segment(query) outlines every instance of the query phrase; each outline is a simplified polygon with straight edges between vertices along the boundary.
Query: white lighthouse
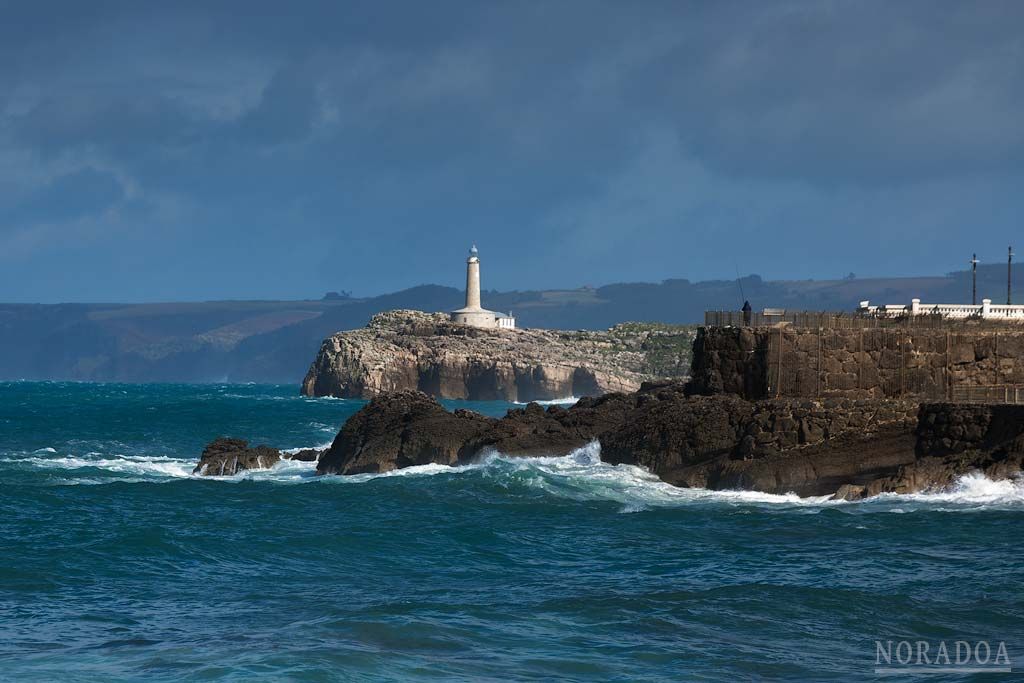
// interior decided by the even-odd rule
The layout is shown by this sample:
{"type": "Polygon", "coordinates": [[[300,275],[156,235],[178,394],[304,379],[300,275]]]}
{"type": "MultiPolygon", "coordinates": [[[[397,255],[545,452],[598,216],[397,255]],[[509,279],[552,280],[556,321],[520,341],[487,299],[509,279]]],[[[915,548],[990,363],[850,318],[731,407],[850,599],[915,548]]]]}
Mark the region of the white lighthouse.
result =
{"type": "Polygon", "coordinates": [[[475,327],[492,328],[515,329],[515,320],[511,316],[484,309],[481,305],[480,286],[480,262],[477,247],[473,244],[467,259],[466,288],[465,307],[451,312],[451,318],[454,322],[475,327]]]}

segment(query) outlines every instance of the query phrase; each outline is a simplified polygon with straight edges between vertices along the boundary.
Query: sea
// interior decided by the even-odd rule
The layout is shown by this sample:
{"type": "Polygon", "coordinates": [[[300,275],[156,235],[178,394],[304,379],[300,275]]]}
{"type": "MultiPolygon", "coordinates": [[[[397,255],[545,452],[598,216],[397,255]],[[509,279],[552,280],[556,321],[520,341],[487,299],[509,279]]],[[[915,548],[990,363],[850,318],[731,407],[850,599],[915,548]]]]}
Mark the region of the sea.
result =
{"type": "MultiPolygon", "coordinates": [[[[564,457],[517,459],[497,454],[465,467],[422,466],[380,475],[316,476],[313,463],[284,461],[272,469],[223,478],[195,477],[191,472],[205,443],[222,434],[287,449],[327,446],[362,401],[301,397],[295,385],[104,384],[0,382],[0,681],[685,681],[1012,680],[1024,667],[1024,483],[965,476],[950,490],[914,495],[885,495],[863,502],[673,488],[640,468],[602,463],[597,443],[564,457]],[[906,660],[904,642],[915,654],[948,648],[950,665],[906,660]],[[980,657],[958,665],[952,655],[958,641],[980,657]],[[1010,663],[993,662],[1002,643],[1010,663]],[[981,641],[992,653],[982,666],[981,641]]],[[[492,415],[502,415],[512,404],[448,402],[492,415]]]]}

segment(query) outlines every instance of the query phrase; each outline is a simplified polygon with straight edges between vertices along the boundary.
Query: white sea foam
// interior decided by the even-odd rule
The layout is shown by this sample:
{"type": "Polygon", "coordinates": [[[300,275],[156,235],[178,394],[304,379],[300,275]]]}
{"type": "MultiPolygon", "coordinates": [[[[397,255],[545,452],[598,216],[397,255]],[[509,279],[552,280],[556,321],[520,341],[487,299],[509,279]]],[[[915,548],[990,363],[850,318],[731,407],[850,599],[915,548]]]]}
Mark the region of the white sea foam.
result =
{"type": "Polygon", "coordinates": [[[572,396],[548,400],[539,400],[528,402],[519,402],[521,401],[512,402],[518,405],[527,405],[532,402],[542,406],[559,405],[571,405],[577,403],[580,399],[579,397],[572,396]]]}
{"type": "Polygon", "coordinates": [[[427,465],[381,474],[328,478],[340,481],[359,482],[390,476],[425,476],[477,472],[510,488],[516,485],[542,490],[554,496],[583,501],[613,501],[622,504],[622,512],[638,512],[646,509],[701,504],[726,504],[736,506],[761,506],[798,508],[810,514],[827,507],[874,512],[902,513],[919,509],[963,510],[998,505],[1024,506],[1024,480],[993,481],[980,474],[967,474],[948,490],[913,494],[887,494],[856,502],[831,500],[831,495],[800,497],[794,493],[780,494],[733,490],[715,491],[697,488],[682,488],[670,485],[643,468],[627,465],[614,465],[601,461],[599,444],[594,442],[566,456],[526,458],[490,453],[478,463],[455,467],[427,465]]]}
{"type": "Polygon", "coordinates": [[[201,477],[207,480],[224,480],[237,482],[250,480],[257,481],[271,481],[281,483],[299,483],[316,477],[316,463],[287,459],[282,459],[269,468],[258,470],[246,470],[230,477],[201,477]]]}
{"type": "Polygon", "coordinates": [[[78,470],[88,468],[100,469],[119,474],[140,475],[181,478],[189,476],[195,463],[185,460],[171,457],[118,455],[119,456],[83,457],[72,456],[53,458],[43,458],[31,457],[18,460],[46,469],[78,470]]]}
{"type": "Polygon", "coordinates": [[[500,478],[504,476],[512,482],[518,481],[530,487],[541,489],[555,496],[584,501],[614,501],[622,504],[624,512],[633,512],[649,508],[708,502],[783,504],[794,505],[819,505],[827,501],[827,497],[801,498],[794,494],[778,495],[749,491],[711,491],[706,489],[680,488],[666,483],[644,468],[628,465],[611,465],[600,460],[600,444],[593,442],[564,457],[514,458],[493,454],[484,459],[482,463],[488,476],[500,478]]]}
{"type": "Polygon", "coordinates": [[[284,396],[269,394],[249,394],[227,393],[221,393],[219,398],[233,398],[246,400],[263,401],[282,401],[293,400],[300,397],[296,396],[284,396]]]}
{"type": "MultiPolygon", "coordinates": [[[[978,471],[961,476],[951,487],[941,490],[910,494],[882,494],[864,502],[877,503],[889,502],[904,505],[908,503],[947,504],[958,506],[983,507],[993,505],[1024,505],[1024,478],[1020,477],[1010,480],[991,480],[978,471]]],[[[898,508],[892,508],[894,513],[898,508]]]]}
{"type": "MultiPolygon", "coordinates": [[[[93,451],[83,456],[57,456],[54,449],[46,448],[7,460],[45,469],[68,471],[57,484],[95,484],[119,481],[168,481],[192,478],[220,482],[265,481],[288,483],[362,484],[395,477],[480,476],[515,495],[516,491],[540,491],[553,497],[581,501],[608,501],[618,503],[626,514],[650,509],[705,504],[798,508],[810,513],[825,507],[840,507],[846,510],[900,514],[921,510],[967,510],[1024,505],[1024,478],[996,482],[976,473],[963,476],[953,486],[945,490],[913,494],[884,494],[860,502],[832,501],[829,496],[801,497],[791,493],[781,495],[747,491],[716,491],[671,486],[643,468],[627,465],[613,465],[600,460],[600,445],[596,441],[565,456],[524,458],[491,453],[474,463],[455,467],[433,464],[416,466],[379,474],[316,477],[316,463],[283,459],[268,469],[244,471],[227,477],[201,477],[192,473],[196,460],[166,456],[128,455],[104,455],[93,451]],[[95,470],[106,471],[110,476],[104,477],[95,470]]],[[[311,447],[323,451],[330,446],[330,441],[311,447]]],[[[282,450],[291,455],[310,446],[282,450]]]]}
{"type": "Polygon", "coordinates": [[[467,465],[454,467],[437,464],[424,464],[381,473],[370,473],[320,478],[321,481],[345,484],[354,483],[363,483],[379,479],[398,477],[426,477],[438,475],[457,475],[473,470],[480,469],[481,465],[467,465]]]}
{"type": "Polygon", "coordinates": [[[303,446],[286,449],[281,449],[281,452],[286,454],[293,455],[304,450],[311,450],[323,451],[327,449],[332,445],[332,441],[329,441],[313,446],[303,446]]]}

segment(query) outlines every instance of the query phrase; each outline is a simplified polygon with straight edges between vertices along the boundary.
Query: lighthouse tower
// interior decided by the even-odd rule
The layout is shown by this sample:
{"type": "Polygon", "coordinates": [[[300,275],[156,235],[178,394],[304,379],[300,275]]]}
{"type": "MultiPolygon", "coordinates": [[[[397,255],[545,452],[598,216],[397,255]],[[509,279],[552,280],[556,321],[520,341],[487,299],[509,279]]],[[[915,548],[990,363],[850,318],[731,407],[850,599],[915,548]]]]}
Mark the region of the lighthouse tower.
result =
{"type": "Polygon", "coordinates": [[[480,264],[477,247],[473,244],[467,259],[467,271],[465,309],[470,310],[481,310],[480,289],[480,264]]]}
{"type": "Polygon", "coordinates": [[[466,290],[465,307],[451,312],[451,318],[454,322],[475,327],[513,329],[515,325],[514,320],[511,316],[484,309],[481,305],[480,284],[480,262],[477,247],[473,244],[466,262],[466,290]]]}

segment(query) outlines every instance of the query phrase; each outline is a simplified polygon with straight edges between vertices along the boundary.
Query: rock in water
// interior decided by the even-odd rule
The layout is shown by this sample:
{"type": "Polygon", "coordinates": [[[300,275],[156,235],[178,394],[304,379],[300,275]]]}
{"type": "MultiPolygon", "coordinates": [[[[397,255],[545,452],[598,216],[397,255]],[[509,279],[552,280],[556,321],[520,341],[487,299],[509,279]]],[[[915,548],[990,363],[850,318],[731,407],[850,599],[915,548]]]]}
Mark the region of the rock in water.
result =
{"type": "Polygon", "coordinates": [[[852,501],[861,500],[865,495],[866,491],[866,487],[857,485],[847,484],[843,484],[832,497],[831,500],[846,501],[852,501]]]}
{"type": "Polygon", "coordinates": [[[331,446],[319,459],[317,471],[322,474],[349,474],[385,471],[429,463],[451,465],[470,462],[491,451],[514,456],[564,455],[596,438],[612,427],[620,424],[636,400],[621,394],[610,394],[597,399],[583,399],[571,411],[555,405],[546,411],[536,403],[510,411],[501,419],[490,418],[467,410],[447,411],[433,398],[421,392],[407,391],[383,395],[372,400],[346,422],[331,446]]]}
{"type": "Polygon", "coordinates": [[[467,410],[448,412],[439,403],[422,392],[404,391],[385,395],[374,399],[346,421],[332,445],[318,460],[317,473],[350,474],[387,471],[399,468],[430,463],[452,465],[458,462],[465,446],[484,431],[490,425],[491,419],[467,410]]]}
{"type": "Polygon", "coordinates": [[[535,404],[510,411],[504,418],[494,419],[463,410],[448,412],[434,399],[420,392],[400,392],[375,398],[347,421],[329,450],[319,460],[317,473],[347,474],[377,472],[430,463],[452,465],[469,462],[493,450],[506,455],[565,455],[595,439],[600,441],[604,462],[643,466],[670,484],[687,487],[751,490],[780,494],[833,495],[837,499],[854,500],[884,492],[905,493],[949,485],[962,475],[975,470],[997,480],[1018,475],[1024,453],[1024,406],[963,406],[892,400],[827,399],[823,400],[777,399],[751,402],[732,396],[687,396],[682,384],[646,384],[637,392],[582,400],[569,409],[553,406],[546,410],[535,404]]]}
{"type": "Polygon", "coordinates": [[[780,494],[794,492],[803,496],[833,494],[843,484],[864,485],[878,477],[895,473],[899,467],[913,462],[918,405],[910,401],[835,399],[820,400],[780,399],[750,402],[730,395],[686,396],[660,391],[639,402],[622,427],[610,431],[601,438],[602,460],[615,464],[623,463],[644,466],[670,484],[698,488],[754,490],[780,494]]]}
{"type": "Polygon", "coordinates": [[[878,478],[867,485],[866,496],[884,492],[906,493],[949,486],[965,473],[978,472],[993,480],[1013,478],[1020,475],[1024,461],[1024,406],[1009,404],[981,404],[927,403],[921,405],[917,428],[916,459],[902,466],[890,476],[878,478]]]}
{"type": "Polygon", "coordinates": [[[263,445],[250,448],[246,440],[220,437],[206,446],[193,473],[208,476],[230,476],[244,470],[270,468],[281,459],[281,453],[276,449],[263,445]]]}
{"type": "Polygon", "coordinates": [[[365,329],[340,332],[324,341],[302,384],[303,395],[369,398],[391,391],[418,390],[439,398],[518,401],[522,402],[635,391],[645,379],[687,376],[695,328],[673,325],[628,323],[603,331],[512,330],[475,328],[451,322],[446,314],[402,310],[376,314],[365,329]]]}
{"type": "Polygon", "coordinates": [[[286,459],[307,462],[316,462],[323,451],[318,449],[304,449],[291,453],[285,453],[281,456],[286,459]]]}

